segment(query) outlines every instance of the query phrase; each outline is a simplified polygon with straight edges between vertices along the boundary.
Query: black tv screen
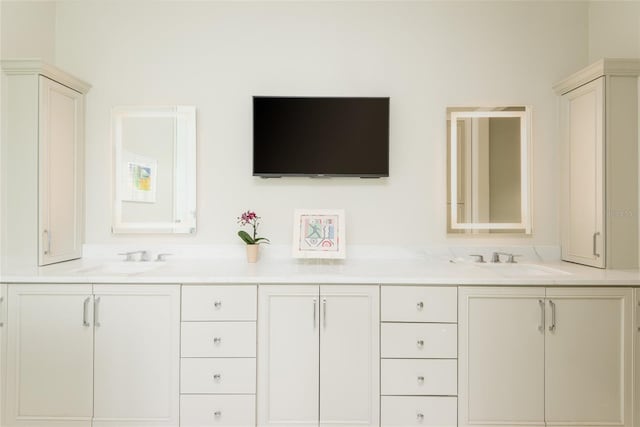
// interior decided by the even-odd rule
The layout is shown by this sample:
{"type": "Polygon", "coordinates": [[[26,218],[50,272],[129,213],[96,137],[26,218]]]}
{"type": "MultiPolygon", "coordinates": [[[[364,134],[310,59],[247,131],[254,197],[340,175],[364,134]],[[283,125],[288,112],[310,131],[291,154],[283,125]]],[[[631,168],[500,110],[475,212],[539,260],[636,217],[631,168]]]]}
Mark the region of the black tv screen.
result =
{"type": "Polygon", "coordinates": [[[253,175],[264,177],[297,176],[331,176],[386,177],[389,173],[389,97],[264,97],[253,97],[253,175]]]}

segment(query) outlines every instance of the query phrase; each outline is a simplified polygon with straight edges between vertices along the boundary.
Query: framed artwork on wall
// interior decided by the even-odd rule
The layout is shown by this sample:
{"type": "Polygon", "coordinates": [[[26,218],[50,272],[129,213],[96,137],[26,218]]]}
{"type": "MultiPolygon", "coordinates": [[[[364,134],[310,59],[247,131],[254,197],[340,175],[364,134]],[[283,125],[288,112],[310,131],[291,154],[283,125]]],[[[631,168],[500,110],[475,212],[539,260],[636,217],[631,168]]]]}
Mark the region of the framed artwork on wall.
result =
{"type": "Polygon", "coordinates": [[[346,255],[345,226],[345,212],[341,209],[295,209],[294,214],[293,243],[293,256],[296,258],[303,258],[344,259],[346,255]]]}

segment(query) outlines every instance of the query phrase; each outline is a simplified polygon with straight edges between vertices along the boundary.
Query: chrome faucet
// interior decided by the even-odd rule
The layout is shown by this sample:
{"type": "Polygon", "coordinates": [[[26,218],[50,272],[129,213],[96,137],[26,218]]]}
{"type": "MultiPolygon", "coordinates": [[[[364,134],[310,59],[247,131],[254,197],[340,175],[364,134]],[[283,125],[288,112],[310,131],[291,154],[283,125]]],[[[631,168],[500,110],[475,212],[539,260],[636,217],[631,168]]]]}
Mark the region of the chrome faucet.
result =
{"type": "Polygon", "coordinates": [[[518,257],[522,255],[517,254],[502,252],[494,252],[492,253],[491,262],[494,263],[500,263],[500,255],[503,255],[507,257],[505,263],[513,264],[518,262],[513,258],[518,257]]]}
{"type": "Polygon", "coordinates": [[[136,261],[135,256],[135,255],[140,254],[139,262],[140,261],[145,262],[150,261],[150,257],[148,251],[144,250],[139,250],[137,251],[133,251],[122,253],[117,254],[120,255],[125,255],[126,257],[125,262],[131,262],[136,261]]]}

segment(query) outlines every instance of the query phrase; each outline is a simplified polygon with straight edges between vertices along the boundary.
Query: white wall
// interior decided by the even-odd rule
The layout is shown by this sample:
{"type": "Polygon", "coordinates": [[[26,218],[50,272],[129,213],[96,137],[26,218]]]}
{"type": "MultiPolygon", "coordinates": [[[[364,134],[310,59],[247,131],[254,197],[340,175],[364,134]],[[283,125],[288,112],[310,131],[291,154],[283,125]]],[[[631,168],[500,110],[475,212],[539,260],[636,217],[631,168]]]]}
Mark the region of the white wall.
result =
{"type": "Polygon", "coordinates": [[[589,61],[592,62],[605,57],[614,58],[640,58],[640,1],[591,1],[589,5],[589,61]]]}
{"type": "Polygon", "coordinates": [[[0,58],[40,58],[50,63],[55,63],[55,31],[56,3],[51,1],[47,2],[29,1],[13,1],[1,0],[0,5],[0,27],[2,31],[0,45],[0,58]]]}
{"type": "Polygon", "coordinates": [[[347,209],[348,244],[464,244],[470,240],[446,235],[445,189],[446,107],[457,105],[529,104],[534,112],[533,238],[493,238],[490,243],[559,244],[557,197],[558,155],[556,136],[557,101],[551,84],[587,64],[588,4],[580,2],[214,2],[125,2],[61,1],[56,6],[56,64],[93,84],[87,103],[87,234],[87,243],[178,242],[210,244],[236,242],[236,216],[245,209],[255,209],[263,218],[262,233],[276,243],[290,243],[293,208],[309,207],[347,209]],[[286,95],[391,96],[391,177],[379,180],[290,178],[270,181],[251,177],[251,95],[286,95]],[[110,235],[111,150],[109,141],[110,107],[128,104],[192,104],[198,107],[198,234],[193,237],[126,237],[110,235]]]}

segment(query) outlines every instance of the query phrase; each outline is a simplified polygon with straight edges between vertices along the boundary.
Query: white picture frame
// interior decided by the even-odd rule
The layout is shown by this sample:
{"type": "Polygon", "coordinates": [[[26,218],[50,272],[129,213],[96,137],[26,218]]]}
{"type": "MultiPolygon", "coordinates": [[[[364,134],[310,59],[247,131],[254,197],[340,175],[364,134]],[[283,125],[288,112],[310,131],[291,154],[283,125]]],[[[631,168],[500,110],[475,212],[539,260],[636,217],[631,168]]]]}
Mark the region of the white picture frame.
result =
{"type": "Polygon", "coordinates": [[[294,258],[313,259],[344,259],[346,256],[346,240],[345,211],[342,209],[296,209],[294,212],[293,235],[293,246],[292,254],[294,258]]]}

